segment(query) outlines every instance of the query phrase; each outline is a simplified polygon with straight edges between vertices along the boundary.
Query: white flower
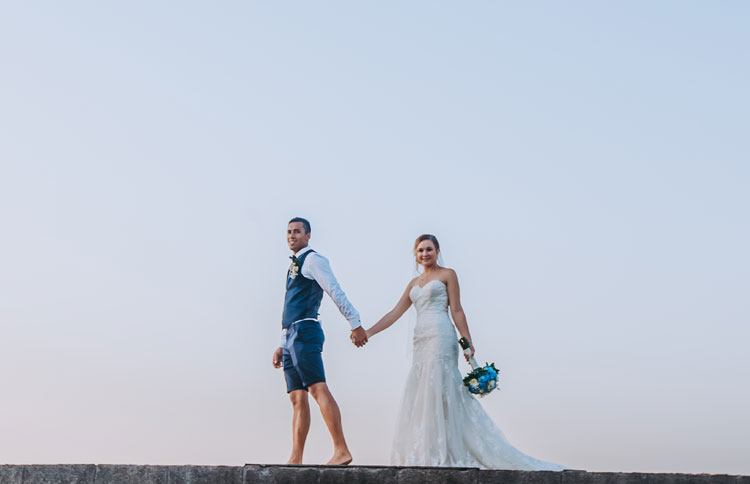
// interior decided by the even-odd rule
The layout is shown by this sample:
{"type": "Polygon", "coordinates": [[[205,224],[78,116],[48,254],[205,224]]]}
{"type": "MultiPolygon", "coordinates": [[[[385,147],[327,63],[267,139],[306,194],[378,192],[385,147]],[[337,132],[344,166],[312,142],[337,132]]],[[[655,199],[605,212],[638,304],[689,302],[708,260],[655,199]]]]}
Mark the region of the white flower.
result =
{"type": "Polygon", "coordinates": [[[473,379],[469,381],[469,384],[473,387],[477,387],[478,385],[478,381],[477,379],[473,379]]]}
{"type": "Polygon", "coordinates": [[[299,266],[295,265],[297,264],[292,263],[289,270],[289,276],[291,279],[295,279],[298,274],[299,270],[299,266]]]}
{"type": "Polygon", "coordinates": [[[491,380],[490,382],[489,380],[488,387],[489,389],[493,389],[495,387],[496,383],[496,381],[495,380],[491,380]]]}

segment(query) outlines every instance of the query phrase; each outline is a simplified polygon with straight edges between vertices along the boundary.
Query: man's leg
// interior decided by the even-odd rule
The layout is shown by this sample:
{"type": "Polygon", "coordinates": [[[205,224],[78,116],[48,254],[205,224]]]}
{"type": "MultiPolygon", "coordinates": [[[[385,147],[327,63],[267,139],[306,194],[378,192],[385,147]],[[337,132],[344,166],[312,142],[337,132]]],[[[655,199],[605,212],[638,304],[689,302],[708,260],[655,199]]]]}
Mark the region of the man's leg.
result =
{"type": "Polygon", "coordinates": [[[304,448],[310,425],[310,414],[307,391],[303,390],[292,390],[289,394],[293,409],[293,445],[292,452],[287,464],[302,464],[302,460],[304,448]]]}
{"type": "Polygon", "coordinates": [[[348,465],[352,460],[352,456],[348,448],[344,437],[339,408],[325,381],[309,385],[309,389],[310,393],[319,405],[323,417],[333,440],[334,448],[334,455],[327,464],[330,465],[348,465]]]}
{"type": "Polygon", "coordinates": [[[284,350],[283,355],[284,373],[286,381],[288,394],[293,407],[293,444],[292,451],[287,464],[302,464],[303,452],[310,425],[310,412],[308,400],[308,393],[296,368],[292,356],[288,350],[284,350]]]}

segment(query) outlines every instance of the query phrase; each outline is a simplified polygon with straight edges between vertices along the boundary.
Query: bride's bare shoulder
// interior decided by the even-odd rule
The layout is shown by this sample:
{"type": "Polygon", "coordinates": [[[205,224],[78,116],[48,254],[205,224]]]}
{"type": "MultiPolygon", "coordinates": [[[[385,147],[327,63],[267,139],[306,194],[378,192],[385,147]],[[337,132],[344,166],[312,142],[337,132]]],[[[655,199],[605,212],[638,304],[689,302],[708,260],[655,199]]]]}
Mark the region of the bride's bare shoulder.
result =
{"type": "Polygon", "coordinates": [[[444,267],[441,268],[440,276],[439,276],[441,280],[447,284],[450,280],[451,281],[457,280],[457,276],[456,271],[450,268],[444,267]]]}
{"type": "Polygon", "coordinates": [[[417,282],[419,278],[419,276],[417,276],[410,280],[406,288],[408,290],[410,290],[417,282]]]}

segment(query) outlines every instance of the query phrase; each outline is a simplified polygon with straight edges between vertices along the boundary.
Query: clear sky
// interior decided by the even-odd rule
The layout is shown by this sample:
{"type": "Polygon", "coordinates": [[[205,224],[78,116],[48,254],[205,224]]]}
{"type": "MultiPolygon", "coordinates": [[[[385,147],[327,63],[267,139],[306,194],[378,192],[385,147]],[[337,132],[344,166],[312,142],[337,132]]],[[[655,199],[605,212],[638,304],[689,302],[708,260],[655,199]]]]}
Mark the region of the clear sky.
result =
{"type": "MultiPolygon", "coordinates": [[[[374,2],[5,2],[0,9],[0,441],[2,463],[81,463],[230,464],[284,462],[290,453],[290,410],[281,373],[269,364],[278,336],[288,250],[283,236],[289,217],[307,216],[313,224],[312,245],[329,258],[344,289],[369,326],[393,307],[414,271],[411,249],[415,236],[428,231],[440,237],[445,264],[457,270],[479,360],[494,361],[501,370],[501,390],[481,402],[516,447],[537,457],[588,470],[750,473],[750,290],[749,157],[750,4],[742,1],[665,1],[616,2],[374,2]]],[[[387,464],[396,411],[407,367],[408,317],[358,351],[349,342],[347,324],[327,297],[322,307],[329,383],[342,408],[346,433],[357,464],[387,464]]],[[[325,463],[332,449],[321,418],[315,410],[305,462],[325,463]]]]}

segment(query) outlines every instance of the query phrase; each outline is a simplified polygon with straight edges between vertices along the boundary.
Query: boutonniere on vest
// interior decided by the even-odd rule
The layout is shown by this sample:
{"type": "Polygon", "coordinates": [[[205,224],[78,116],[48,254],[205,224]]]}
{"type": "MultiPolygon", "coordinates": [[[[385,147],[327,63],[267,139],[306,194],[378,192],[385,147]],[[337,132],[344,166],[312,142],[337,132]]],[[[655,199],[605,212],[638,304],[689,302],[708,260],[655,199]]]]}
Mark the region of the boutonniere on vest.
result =
{"type": "Polygon", "coordinates": [[[296,278],[299,272],[300,266],[301,266],[299,260],[296,256],[292,256],[289,258],[293,261],[292,262],[289,269],[288,277],[292,279],[296,278]]]}

